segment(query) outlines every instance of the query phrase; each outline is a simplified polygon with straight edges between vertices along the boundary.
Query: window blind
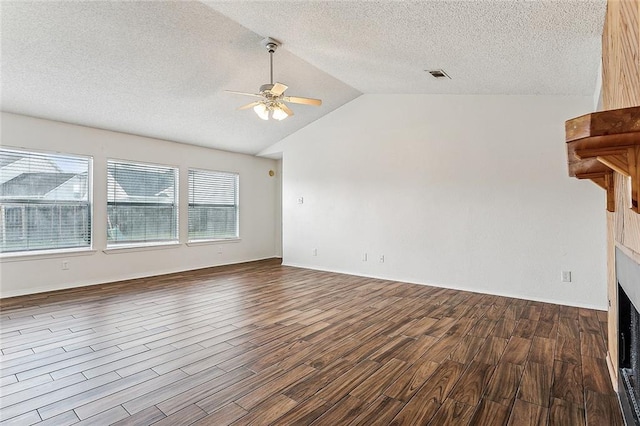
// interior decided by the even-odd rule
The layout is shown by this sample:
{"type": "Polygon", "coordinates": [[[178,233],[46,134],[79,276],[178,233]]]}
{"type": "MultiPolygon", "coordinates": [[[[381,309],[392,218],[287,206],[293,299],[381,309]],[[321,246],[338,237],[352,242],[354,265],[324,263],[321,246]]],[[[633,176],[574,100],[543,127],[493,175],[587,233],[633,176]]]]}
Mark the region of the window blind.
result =
{"type": "Polygon", "coordinates": [[[60,154],[52,154],[10,149],[0,149],[0,253],[87,247],[91,247],[91,206],[90,202],[91,178],[91,157],[60,154]]]}
{"type": "Polygon", "coordinates": [[[189,169],[189,197],[188,220],[189,237],[190,241],[238,238],[239,233],[238,224],[238,197],[239,175],[234,173],[189,169]]]}
{"type": "Polygon", "coordinates": [[[107,245],[128,244],[139,244],[178,241],[178,168],[146,164],[107,160],[108,182],[107,207],[108,218],[107,229],[107,245]]]}

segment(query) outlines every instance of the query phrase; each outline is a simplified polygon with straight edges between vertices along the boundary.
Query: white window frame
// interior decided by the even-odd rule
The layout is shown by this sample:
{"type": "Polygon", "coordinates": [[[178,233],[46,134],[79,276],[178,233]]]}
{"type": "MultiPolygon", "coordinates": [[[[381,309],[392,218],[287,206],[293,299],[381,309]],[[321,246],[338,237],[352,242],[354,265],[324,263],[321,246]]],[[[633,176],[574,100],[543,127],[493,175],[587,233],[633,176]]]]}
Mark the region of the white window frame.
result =
{"type": "MultiPolygon", "coordinates": [[[[105,253],[113,250],[122,251],[126,251],[126,249],[136,249],[148,247],[175,246],[179,246],[180,230],[180,210],[179,177],[180,171],[179,166],[139,161],[126,160],[114,158],[107,158],[107,163],[106,167],[107,173],[106,206],[107,210],[106,219],[106,248],[105,253]],[[175,213],[175,234],[174,238],[169,239],[141,241],[113,241],[109,239],[109,234],[110,230],[109,223],[109,207],[113,204],[109,200],[109,168],[112,163],[119,164],[130,165],[138,167],[145,167],[172,170],[174,174],[174,201],[173,206],[175,213]]],[[[172,205],[168,202],[167,205],[172,205]]]]}
{"type": "Polygon", "coordinates": [[[189,168],[187,172],[188,180],[188,195],[187,218],[187,233],[188,243],[193,244],[212,242],[221,242],[240,241],[240,206],[239,202],[240,196],[240,174],[236,172],[203,169],[197,168],[189,168]],[[192,182],[191,173],[192,171],[214,175],[218,174],[231,176],[235,177],[235,194],[234,205],[236,218],[235,219],[236,228],[234,236],[223,238],[217,238],[213,236],[201,238],[193,238],[190,231],[191,209],[195,202],[192,202],[192,182]]]}
{"type": "MultiPolygon", "coordinates": [[[[88,224],[87,235],[89,240],[88,244],[68,247],[47,247],[31,249],[0,252],[0,258],[8,260],[12,258],[18,259],[24,257],[44,257],[60,255],[89,253],[93,252],[94,236],[93,165],[93,157],[89,155],[76,154],[72,153],[53,151],[49,151],[20,147],[1,146],[0,150],[5,151],[29,155],[34,155],[64,158],[87,160],[87,179],[86,183],[87,197],[86,201],[68,201],[55,203],[37,202],[33,202],[34,205],[38,204],[45,205],[51,204],[84,206],[86,203],[88,224]]],[[[3,221],[5,216],[5,208],[15,208],[10,204],[20,204],[17,197],[13,203],[0,203],[0,221],[3,221]]],[[[3,238],[4,227],[0,223],[0,238],[3,238]]],[[[23,200],[22,204],[32,204],[27,200],[23,200]]]]}

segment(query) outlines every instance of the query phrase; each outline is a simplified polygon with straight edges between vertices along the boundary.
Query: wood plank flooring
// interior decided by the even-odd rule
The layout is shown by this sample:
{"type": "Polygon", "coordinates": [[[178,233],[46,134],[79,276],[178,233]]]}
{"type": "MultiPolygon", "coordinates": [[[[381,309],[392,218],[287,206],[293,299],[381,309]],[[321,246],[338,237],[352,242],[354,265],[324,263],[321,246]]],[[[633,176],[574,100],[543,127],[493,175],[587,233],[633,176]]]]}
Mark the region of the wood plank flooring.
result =
{"type": "Polygon", "coordinates": [[[1,300],[0,423],[26,425],[116,424],[121,425],[457,425],[623,425],[620,411],[608,375],[606,361],[606,312],[281,266],[278,261],[270,260],[1,300]]]}

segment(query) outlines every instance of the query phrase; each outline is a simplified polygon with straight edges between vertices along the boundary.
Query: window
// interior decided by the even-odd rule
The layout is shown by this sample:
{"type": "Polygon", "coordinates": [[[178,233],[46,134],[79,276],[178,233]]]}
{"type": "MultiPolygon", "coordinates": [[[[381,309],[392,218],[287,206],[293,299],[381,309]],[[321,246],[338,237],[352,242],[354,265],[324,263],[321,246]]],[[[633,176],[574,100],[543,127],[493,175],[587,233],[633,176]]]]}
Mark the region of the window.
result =
{"type": "Polygon", "coordinates": [[[73,155],[51,154],[9,149],[0,149],[0,253],[91,247],[91,198],[90,194],[91,158],[73,155]]]}
{"type": "Polygon", "coordinates": [[[108,180],[107,209],[108,216],[107,231],[107,245],[132,244],[140,244],[178,241],[178,169],[171,167],[107,160],[108,180]]]}
{"type": "Polygon", "coordinates": [[[238,238],[238,186],[239,174],[189,169],[189,198],[188,219],[189,241],[225,239],[238,238]]]}

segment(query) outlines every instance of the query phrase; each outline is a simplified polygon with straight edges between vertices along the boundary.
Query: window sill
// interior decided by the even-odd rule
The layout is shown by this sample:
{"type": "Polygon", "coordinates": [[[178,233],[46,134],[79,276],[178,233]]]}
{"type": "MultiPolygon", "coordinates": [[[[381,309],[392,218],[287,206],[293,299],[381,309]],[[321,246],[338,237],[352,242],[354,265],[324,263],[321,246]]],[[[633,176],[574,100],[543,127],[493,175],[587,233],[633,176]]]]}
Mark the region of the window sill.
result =
{"type": "Polygon", "coordinates": [[[232,238],[230,239],[220,239],[200,240],[190,241],[185,244],[188,246],[214,245],[233,243],[237,243],[242,241],[241,238],[232,238]]]}
{"type": "Polygon", "coordinates": [[[158,243],[136,244],[124,244],[116,246],[108,247],[102,251],[106,254],[115,254],[132,252],[152,250],[167,249],[178,248],[182,245],[178,242],[170,242],[166,243],[158,243]]]}
{"type": "Polygon", "coordinates": [[[71,249],[47,250],[42,250],[31,252],[23,252],[5,253],[0,255],[0,263],[37,260],[43,259],[58,258],[76,256],[83,256],[95,254],[97,251],[90,248],[75,248],[71,249]]]}

